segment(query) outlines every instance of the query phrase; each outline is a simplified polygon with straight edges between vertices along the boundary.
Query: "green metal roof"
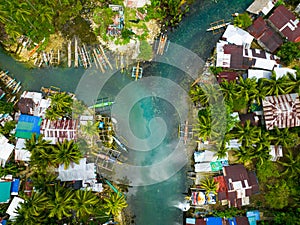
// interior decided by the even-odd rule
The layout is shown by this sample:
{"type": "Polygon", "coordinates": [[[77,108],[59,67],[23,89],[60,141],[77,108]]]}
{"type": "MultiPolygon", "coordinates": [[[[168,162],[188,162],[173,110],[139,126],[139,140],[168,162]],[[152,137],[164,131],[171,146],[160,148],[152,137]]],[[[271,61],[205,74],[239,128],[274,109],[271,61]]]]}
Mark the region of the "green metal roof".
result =
{"type": "Polygon", "coordinates": [[[7,203],[10,199],[11,183],[12,182],[0,182],[0,203],[7,203]]]}

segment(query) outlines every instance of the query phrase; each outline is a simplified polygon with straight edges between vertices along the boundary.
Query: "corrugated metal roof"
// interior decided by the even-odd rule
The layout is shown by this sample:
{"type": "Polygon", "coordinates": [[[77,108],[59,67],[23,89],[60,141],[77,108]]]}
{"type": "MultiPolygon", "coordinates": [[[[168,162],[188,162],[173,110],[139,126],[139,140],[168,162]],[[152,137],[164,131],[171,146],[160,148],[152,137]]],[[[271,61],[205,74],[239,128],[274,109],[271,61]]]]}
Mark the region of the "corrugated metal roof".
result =
{"type": "Polygon", "coordinates": [[[291,94],[275,96],[268,96],[262,101],[265,121],[266,127],[268,130],[272,130],[275,127],[281,128],[290,127],[300,126],[300,108],[299,95],[295,93],[291,94]]]}

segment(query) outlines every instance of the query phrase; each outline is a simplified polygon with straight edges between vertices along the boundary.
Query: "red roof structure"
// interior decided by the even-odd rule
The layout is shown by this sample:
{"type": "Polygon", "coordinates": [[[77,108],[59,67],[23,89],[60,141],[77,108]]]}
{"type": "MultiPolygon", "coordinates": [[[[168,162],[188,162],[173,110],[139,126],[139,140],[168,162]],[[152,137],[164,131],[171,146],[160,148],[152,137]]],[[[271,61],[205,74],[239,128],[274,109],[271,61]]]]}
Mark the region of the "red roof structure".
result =
{"type": "Polygon", "coordinates": [[[255,37],[260,45],[267,50],[273,53],[274,52],[283,44],[283,41],[280,35],[270,26],[265,22],[262,17],[258,17],[248,29],[248,32],[255,37]]]}
{"type": "Polygon", "coordinates": [[[269,18],[269,20],[276,30],[278,31],[291,42],[300,42],[300,26],[299,19],[297,19],[295,15],[284,6],[280,5],[275,9],[273,13],[269,18]]]}
{"type": "Polygon", "coordinates": [[[219,176],[214,178],[215,181],[219,183],[218,191],[218,200],[222,201],[227,199],[229,207],[234,206],[239,208],[244,205],[249,205],[249,197],[253,194],[258,193],[258,182],[255,173],[248,172],[244,166],[240,164],[228,166],[223,167],[223,176],[219,176]]]}
{"type": "Polygon", "coordinates": [[[224,71],[226,72],[222,72],[217,75],[218,84],[219,82],[220,84],[223,80],[232,81],[237,80],[239,76],[240,75],[236,72],[228,72],[224,71]]]}

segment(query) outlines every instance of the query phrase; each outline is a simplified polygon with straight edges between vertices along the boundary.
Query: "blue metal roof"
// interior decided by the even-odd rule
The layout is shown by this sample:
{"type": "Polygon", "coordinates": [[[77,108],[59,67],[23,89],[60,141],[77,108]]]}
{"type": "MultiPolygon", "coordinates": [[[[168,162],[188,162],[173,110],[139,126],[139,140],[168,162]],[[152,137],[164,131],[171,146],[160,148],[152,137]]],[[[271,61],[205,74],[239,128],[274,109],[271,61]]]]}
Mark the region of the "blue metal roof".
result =
{"type": "Polygon", "coordinates": [[[222,225],[222,218],[218,217],[208,217],[206,221],[206,224],[209,225],[222,225]]]}

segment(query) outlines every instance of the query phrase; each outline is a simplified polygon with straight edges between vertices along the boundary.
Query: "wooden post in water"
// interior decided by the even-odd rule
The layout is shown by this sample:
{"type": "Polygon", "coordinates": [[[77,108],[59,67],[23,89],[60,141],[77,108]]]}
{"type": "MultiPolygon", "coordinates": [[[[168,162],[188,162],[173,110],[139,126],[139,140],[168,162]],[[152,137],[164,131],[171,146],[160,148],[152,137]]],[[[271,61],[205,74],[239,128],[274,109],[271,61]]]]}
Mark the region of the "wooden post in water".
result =
{"type": "Polygon", "coordinates": [[[77,39],[75,36],[75,58],[74,67],[78,67],[78,48],[77,43],[77,39]]]}
{"type": "Polygon", "coordinates": [[[60,50],[58,48],[58,52],[57,55],[58,53],[57,60],[58,66],[60,63],[60,50]]]}
{"type": "Polygon", "coordinates": [[[68,67],[71,67],[71,41],[69,41],[68,44],[68,67]]]}

